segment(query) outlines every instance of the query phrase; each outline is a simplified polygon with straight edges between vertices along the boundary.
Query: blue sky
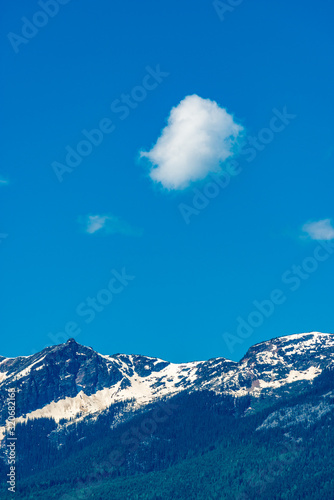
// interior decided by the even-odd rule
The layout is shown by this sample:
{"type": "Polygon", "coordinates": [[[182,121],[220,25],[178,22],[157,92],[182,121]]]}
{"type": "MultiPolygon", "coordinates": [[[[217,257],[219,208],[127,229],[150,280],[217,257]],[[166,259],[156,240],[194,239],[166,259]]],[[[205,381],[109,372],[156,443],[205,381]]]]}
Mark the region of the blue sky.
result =
{"type": "Polygon", "coordinates": [[[28,355],[71,336],[103,353],[140,353],[178,362],[222,356],[238,361],[251,345],[276,336],[309,331],[333,332],[334,209],[333,204],[333,6],[330,2],[246,1],[233,8],[226,2],[143,2],[99,1],[25,2],[21,0],[7,6],[1,20],[3,71],[1,80],[2,142],[0,168],[1,356],[28,355]]]}

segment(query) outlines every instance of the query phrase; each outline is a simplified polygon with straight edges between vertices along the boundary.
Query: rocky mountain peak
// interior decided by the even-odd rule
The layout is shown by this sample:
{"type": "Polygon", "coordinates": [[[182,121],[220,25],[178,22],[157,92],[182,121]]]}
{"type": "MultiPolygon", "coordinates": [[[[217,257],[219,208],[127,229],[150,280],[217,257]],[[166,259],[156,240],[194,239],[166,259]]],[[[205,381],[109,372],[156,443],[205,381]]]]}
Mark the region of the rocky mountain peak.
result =
{"type": "Polygon", "coordinates": [[[73,344],[71,343],[77,344],[77,343],[74,338],[69,338],[67,342],[65,343],[68,344],[73,344]]]}

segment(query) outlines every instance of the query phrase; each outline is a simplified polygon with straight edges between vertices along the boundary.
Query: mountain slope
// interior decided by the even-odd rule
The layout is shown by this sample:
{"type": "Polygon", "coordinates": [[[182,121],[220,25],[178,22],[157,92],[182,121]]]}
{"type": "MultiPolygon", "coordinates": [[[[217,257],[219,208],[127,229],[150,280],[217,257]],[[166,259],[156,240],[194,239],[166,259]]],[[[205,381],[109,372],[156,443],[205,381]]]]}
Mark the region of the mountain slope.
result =
{"type": "MultiPolygon", "coordinates": [[[[289,394],[293,390],[300,390],[321,373],[323,369],[333,365],[334,361],[334,335],[314,332],[276,338],[251,347],[239,363],[220,358],[189,363],[176,364],[145,356],[119,354],[108,356],[96,353],[92,348],[83,346],[71,339],[67,343],[45,349],[40,353],[27,357],[9,358],[0,358],[0,439],[4,436],[6,416],[5,402],[8,388],[15,387],[17,391],[17,406],[16,415],[19,422],[46,417],[63,423],[83,420],[96,416],[113,405],[124,401],[123,413],[131,413],[157,401],[173,396],[184,391],[188,393],[198,390],[212,390],[218,394],[227,394],[237,397],[249,395],[256,399],[261,396],[276,397],[283,393],[289,394]]],[[[122,421],[121,414],[118,421],[122,421]]]]}
{"type": "MultiPolygon", "coordinates": [[[[7,472],[6,400],[8,388],[16,388],[16,415],[18,499],[58,498],[63,494],[70,494],[67,500],[85,496],[88,488],[87,498],[132,498],[156,500],[160,498],[224,498],[253,499],[334,498],[334,484],[330,476],[334,410],[334,335],[314,332],[276,338],[253,346],[238,363],[221,358],[178,364],[140,355],[103,355],[70,339],[64,344],[48,348],[32,356],[11,359],[0,357],[0,386],[2,438],[0,450],[0,483],[4,483],[7,472]],[[303,444],[292,468],[288,462],[281,464],[282,444],[290,449],[297,444],[303,444]],[[271,470],[281,469],[279,478],[271,471],[271,479],[261,486],[258,476],[275,456],[276,460],[271,470]],[[310,478],[318,482],[323,496],[316,496],[309,483],[310,478]],[[284,497],[280,496],[281,480],[285,483],[284,497]],[[296,494],[296,482],[300,484],[301,497],[296,494]],[[202,489],[201,480],[204,476],[206,488],[202,489]],[[303,477],[303,469],[308,470],[307,476],[303,477]],[[314,453],[321,454],[315,461],[314,453]],[[313,457],[312,465],[306,464],[313,457]]],[[[0,484],[0,497],[5,498],[6,486],[0,484]]]]}
{"type": "Polygon", "coordinates": [[[175,409],[169,418],[135,448],[126,440],[122,443],[128,447],[125,459],[120,466],[113,459],[115,448],[120,446],[123,436],[140,427],[153,414],[145,414],[130,421],[118,434],[105,432],[105,437],[98,439],[88,447],[66,459],[59,466],[19,482],[17,498],[27,500],[59,498],[69,500],[84,498],[124,500],[190,499],[285,500],[334,500],[334,482],[332,478],[334,435],[333,430],[334,370],[325,370],[303,395],[279,399],[274,406],[239,419],[227,400],[222,406],[220,397],[205,391],[187,395],[183,393],[172,399],[175,409]],[[278,415],[284,418],[283,426],[272,426],[278,415]]]}

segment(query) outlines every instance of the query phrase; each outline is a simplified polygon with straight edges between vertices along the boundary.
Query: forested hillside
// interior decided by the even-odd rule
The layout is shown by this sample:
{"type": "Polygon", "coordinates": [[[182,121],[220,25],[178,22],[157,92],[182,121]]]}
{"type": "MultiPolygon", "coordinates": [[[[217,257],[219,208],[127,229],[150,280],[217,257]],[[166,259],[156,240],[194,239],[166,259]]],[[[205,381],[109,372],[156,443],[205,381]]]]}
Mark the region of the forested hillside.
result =
{"type": "MultiPolygon", "coordinates": [[[[96,427],[97,434],[86,437],[88,445],[79,436],[85,429],[78,430],[79,442],[73,444],[74,453],[66,458],[57,447],[41,448],[41,465],[48,455],[50,464],[61,457],[61,463],[53,468],[24,478],[29,472],[27,467],[22,467],[22,476],[18,483],[17,498],[24,500],[61,498],[67,493],[66,499],[136,499],[140,500],[185,499],[289,500],[295,499],[330,500],[334,499],[334,457],[332,452],[334,444],[333,419],[334,386],[332,370],[325,370],[314,382],[308,393],[288,398],[262,410],[258,407],[257,411],[248,407],[249,401],[218,397],[209,392],[173,398],[166,410],[166,419],[159,423],[145,435],[145,424],[154,421],[155,407],[113,430],[108,427],[107,419],[96,427]]],[[[36,451],[31,447],[22,461],[29,463],[34,459],[36,451]]],[[[50,426],[48,430],[52,428],[52,422],[44,422],[44,427],[50,426]]],[[[37,434],[35,442],[38,451],[39,442],[37,434]]],[[[5,491],[1,498],[7,498],[5,491]]]]}

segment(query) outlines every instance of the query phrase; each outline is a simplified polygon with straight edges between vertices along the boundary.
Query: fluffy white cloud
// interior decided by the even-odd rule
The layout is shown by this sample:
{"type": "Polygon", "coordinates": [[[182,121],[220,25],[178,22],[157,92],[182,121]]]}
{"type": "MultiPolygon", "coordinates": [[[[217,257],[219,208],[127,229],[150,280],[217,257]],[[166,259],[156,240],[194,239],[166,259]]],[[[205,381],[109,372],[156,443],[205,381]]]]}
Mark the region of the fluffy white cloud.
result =
{"type": "Polygon", "coordinates": [[[121,234],[129,236],[140,236],[142,233],[142,231],[134,228],[126,222],[118,217],[111,215],[89,215],[79,220],[84,226],[85,232],[92,234],[96,233],[98,231],[102,231],[108,234],[121,234]]]}
{"type": "Polygon", "coordinates": [[[334,228],[330,219],[318,220],[320,221],[306,223],[302,228],[304,232],[308,234],[308,236],[315,240],[330,240],[334,239],[334,228]]]}
{"type": "Polygon", "coordinates": [[[176,107],[171,110],[167,125],[163,130],[156,143],[150,151],[141,153],[141,157],[147,157],[151,164],[150,177],[155,181],[161,183],[165,188],[178,190],[186,188],[190,183],[204,178],[211,172],[219,172],[221,168],[221,163],[234,154],[237,140],[244,128],[235,122],[233,116],[215,102],[209,99],[204,99],[196,95],[186,96],[176,107]]]}

